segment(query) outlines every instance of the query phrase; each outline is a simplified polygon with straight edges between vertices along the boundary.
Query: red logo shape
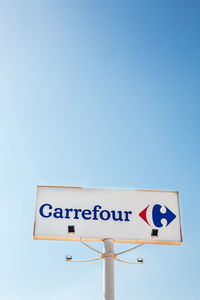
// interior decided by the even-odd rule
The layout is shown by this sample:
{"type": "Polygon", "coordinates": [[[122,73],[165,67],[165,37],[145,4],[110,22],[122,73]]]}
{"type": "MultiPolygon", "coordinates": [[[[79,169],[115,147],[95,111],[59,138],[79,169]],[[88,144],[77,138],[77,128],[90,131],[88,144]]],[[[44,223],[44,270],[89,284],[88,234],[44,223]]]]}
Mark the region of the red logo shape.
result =
{"type": "Polygon", "coordinates": [[[139,213],[139,215],[150,227],[150,225],[147,219],[146,214],[147,210],[149,206],[149,204],[146,208],[139,213]]]}

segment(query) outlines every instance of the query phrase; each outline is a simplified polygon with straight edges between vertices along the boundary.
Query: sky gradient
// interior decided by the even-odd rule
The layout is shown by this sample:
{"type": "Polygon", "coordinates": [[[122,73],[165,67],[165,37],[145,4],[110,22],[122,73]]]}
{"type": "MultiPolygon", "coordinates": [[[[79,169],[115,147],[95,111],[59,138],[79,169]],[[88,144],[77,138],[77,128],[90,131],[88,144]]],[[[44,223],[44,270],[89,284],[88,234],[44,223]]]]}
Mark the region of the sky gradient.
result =
{"type": "MultiPolygon", "coordinates": [[[[115,263],[116,299],[171,299],[198,299],[200,295],[199,256],[200,246],[198,229],[200,225],[199,179],[200,127],[199,117],[200,105],[200,1],[170,1],[148,0],[128,1],[0,1],[0,101],[1,183],[0,198],[1,204],[0,297],[5,300],[44,299],[97,300],[103,298],[102,263],[80,264],[65,264],[65,254],[72,254],[75,259],[93,257],[89,250],[78,243],[43,241],[34,241],[32,237],[36,191],[36,185],[81,186],[85,187],[154,189],[179,191],[184,243],[180,246],[168,246],[146,245],[131,253],[124,255],[124,259],[133,260],[139,256],[144,258],[144,265],[134,266],[115,263]]],[[[116,250],[126,249],[128,245],[117,245],[116,250]]],[[[102,243],[91,244],[101,250],[102,243]]]]}

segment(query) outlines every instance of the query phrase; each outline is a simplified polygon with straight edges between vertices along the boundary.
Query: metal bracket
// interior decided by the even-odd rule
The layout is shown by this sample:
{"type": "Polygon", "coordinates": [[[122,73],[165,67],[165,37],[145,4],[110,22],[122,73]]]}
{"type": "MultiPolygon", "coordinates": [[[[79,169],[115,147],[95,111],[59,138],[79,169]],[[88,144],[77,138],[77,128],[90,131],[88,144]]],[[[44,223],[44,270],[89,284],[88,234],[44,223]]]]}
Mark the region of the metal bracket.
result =
{"type": "Polygon", "coordinates": [[[106,257],[113,257],[111,258],[116,259],[116,254],[110,253],[102,253],[101,255],[101,259],[104,259],[106,257]]]}
{"type": "Polygon", "coordinates": [[[143,260],[141,261],[133,262],[122,260],[117,258],[117,256],[128,252],[134,250],[139,247],[145,244],[142,243],[140,244],[127,250],[121,252],[115,253],[104,253],[92,247],[85,242],[80,239],[80,242],[91,250],[101,255],[100,256],[99,258],[88,259],[82,260],[78,260],[66,259],[67,262],[88,262],[102,260],[107,257],[111,257],[115,260],[121,262],[131,264],[143,264],[143,260]]]}

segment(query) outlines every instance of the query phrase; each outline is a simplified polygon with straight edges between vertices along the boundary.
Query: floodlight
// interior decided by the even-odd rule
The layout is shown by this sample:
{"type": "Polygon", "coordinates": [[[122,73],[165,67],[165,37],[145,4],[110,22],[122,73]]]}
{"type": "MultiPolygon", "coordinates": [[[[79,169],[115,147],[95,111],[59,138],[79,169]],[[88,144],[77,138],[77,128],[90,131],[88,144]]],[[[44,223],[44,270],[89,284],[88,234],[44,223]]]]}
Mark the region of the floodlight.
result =
{"type": "Polygon", "coordinates": [[[74,234],[75,232],[75,226],[69,225],[68,228],[68,233],[70,234],[74,234]]]}
{"type": "Polygon", "coordinates": [[[158,229],[152,229],[151,236],[153,238],[157,238],[158,236],[158,229]]]}
{"type": "Polygon", "coordinates": [[[67,261],[72,260],[72,256],[68,256],[70,255],[66,256],[66,259],[67,261]]]}

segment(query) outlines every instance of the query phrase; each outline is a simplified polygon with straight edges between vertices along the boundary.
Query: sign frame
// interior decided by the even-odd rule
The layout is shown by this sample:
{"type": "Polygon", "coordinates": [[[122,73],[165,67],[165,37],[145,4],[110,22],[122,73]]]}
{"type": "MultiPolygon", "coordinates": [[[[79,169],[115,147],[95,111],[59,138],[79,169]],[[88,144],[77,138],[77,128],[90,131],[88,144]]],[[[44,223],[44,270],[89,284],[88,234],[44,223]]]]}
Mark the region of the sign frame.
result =
{"type": "MultiPolygon", "coordinates": [[[[40,188],[52,188],[57,189],[55,188],[64,189],[78,189],[85,190],[83,189],[92,190],[107,190],[118,191],[116,190],[123,191],[151,192],[168,193],[177,193],[178,209],[179,218],[180,236],[180,241],[166,241],[154,239],[147,240],[141,239],[126,239],[112,238],[113,242],[118,243],[139,244],[149,244],[170,245],[180,245],[182,242],[182,233],[181,220],[180,211],[179,196],[179,192],[177,191],[170,191],[154,190],[132,189],[125,190],[121,189],[111,189],[89,188],[78,187],[66,186],[54,186],[42,185],[38,185],[37,188],[37,199],[38,197],[38,192],[40,188]]],[[[58,236],[40,235],[36,234],[36,228],[37,224],[36,223],[37,209],[38,209],[37,205],[37,201],[36,200],[35,213],[34,224],[33,235],[33,239],[36,240],[44,240],[65,241],[78,241],[83,240],[81,241],[96,242],[101,242],[105,240],[107,238],[101,238],[77,237],[76,235],[72,235],[64,237],[62,236],[58,236]]]]}

